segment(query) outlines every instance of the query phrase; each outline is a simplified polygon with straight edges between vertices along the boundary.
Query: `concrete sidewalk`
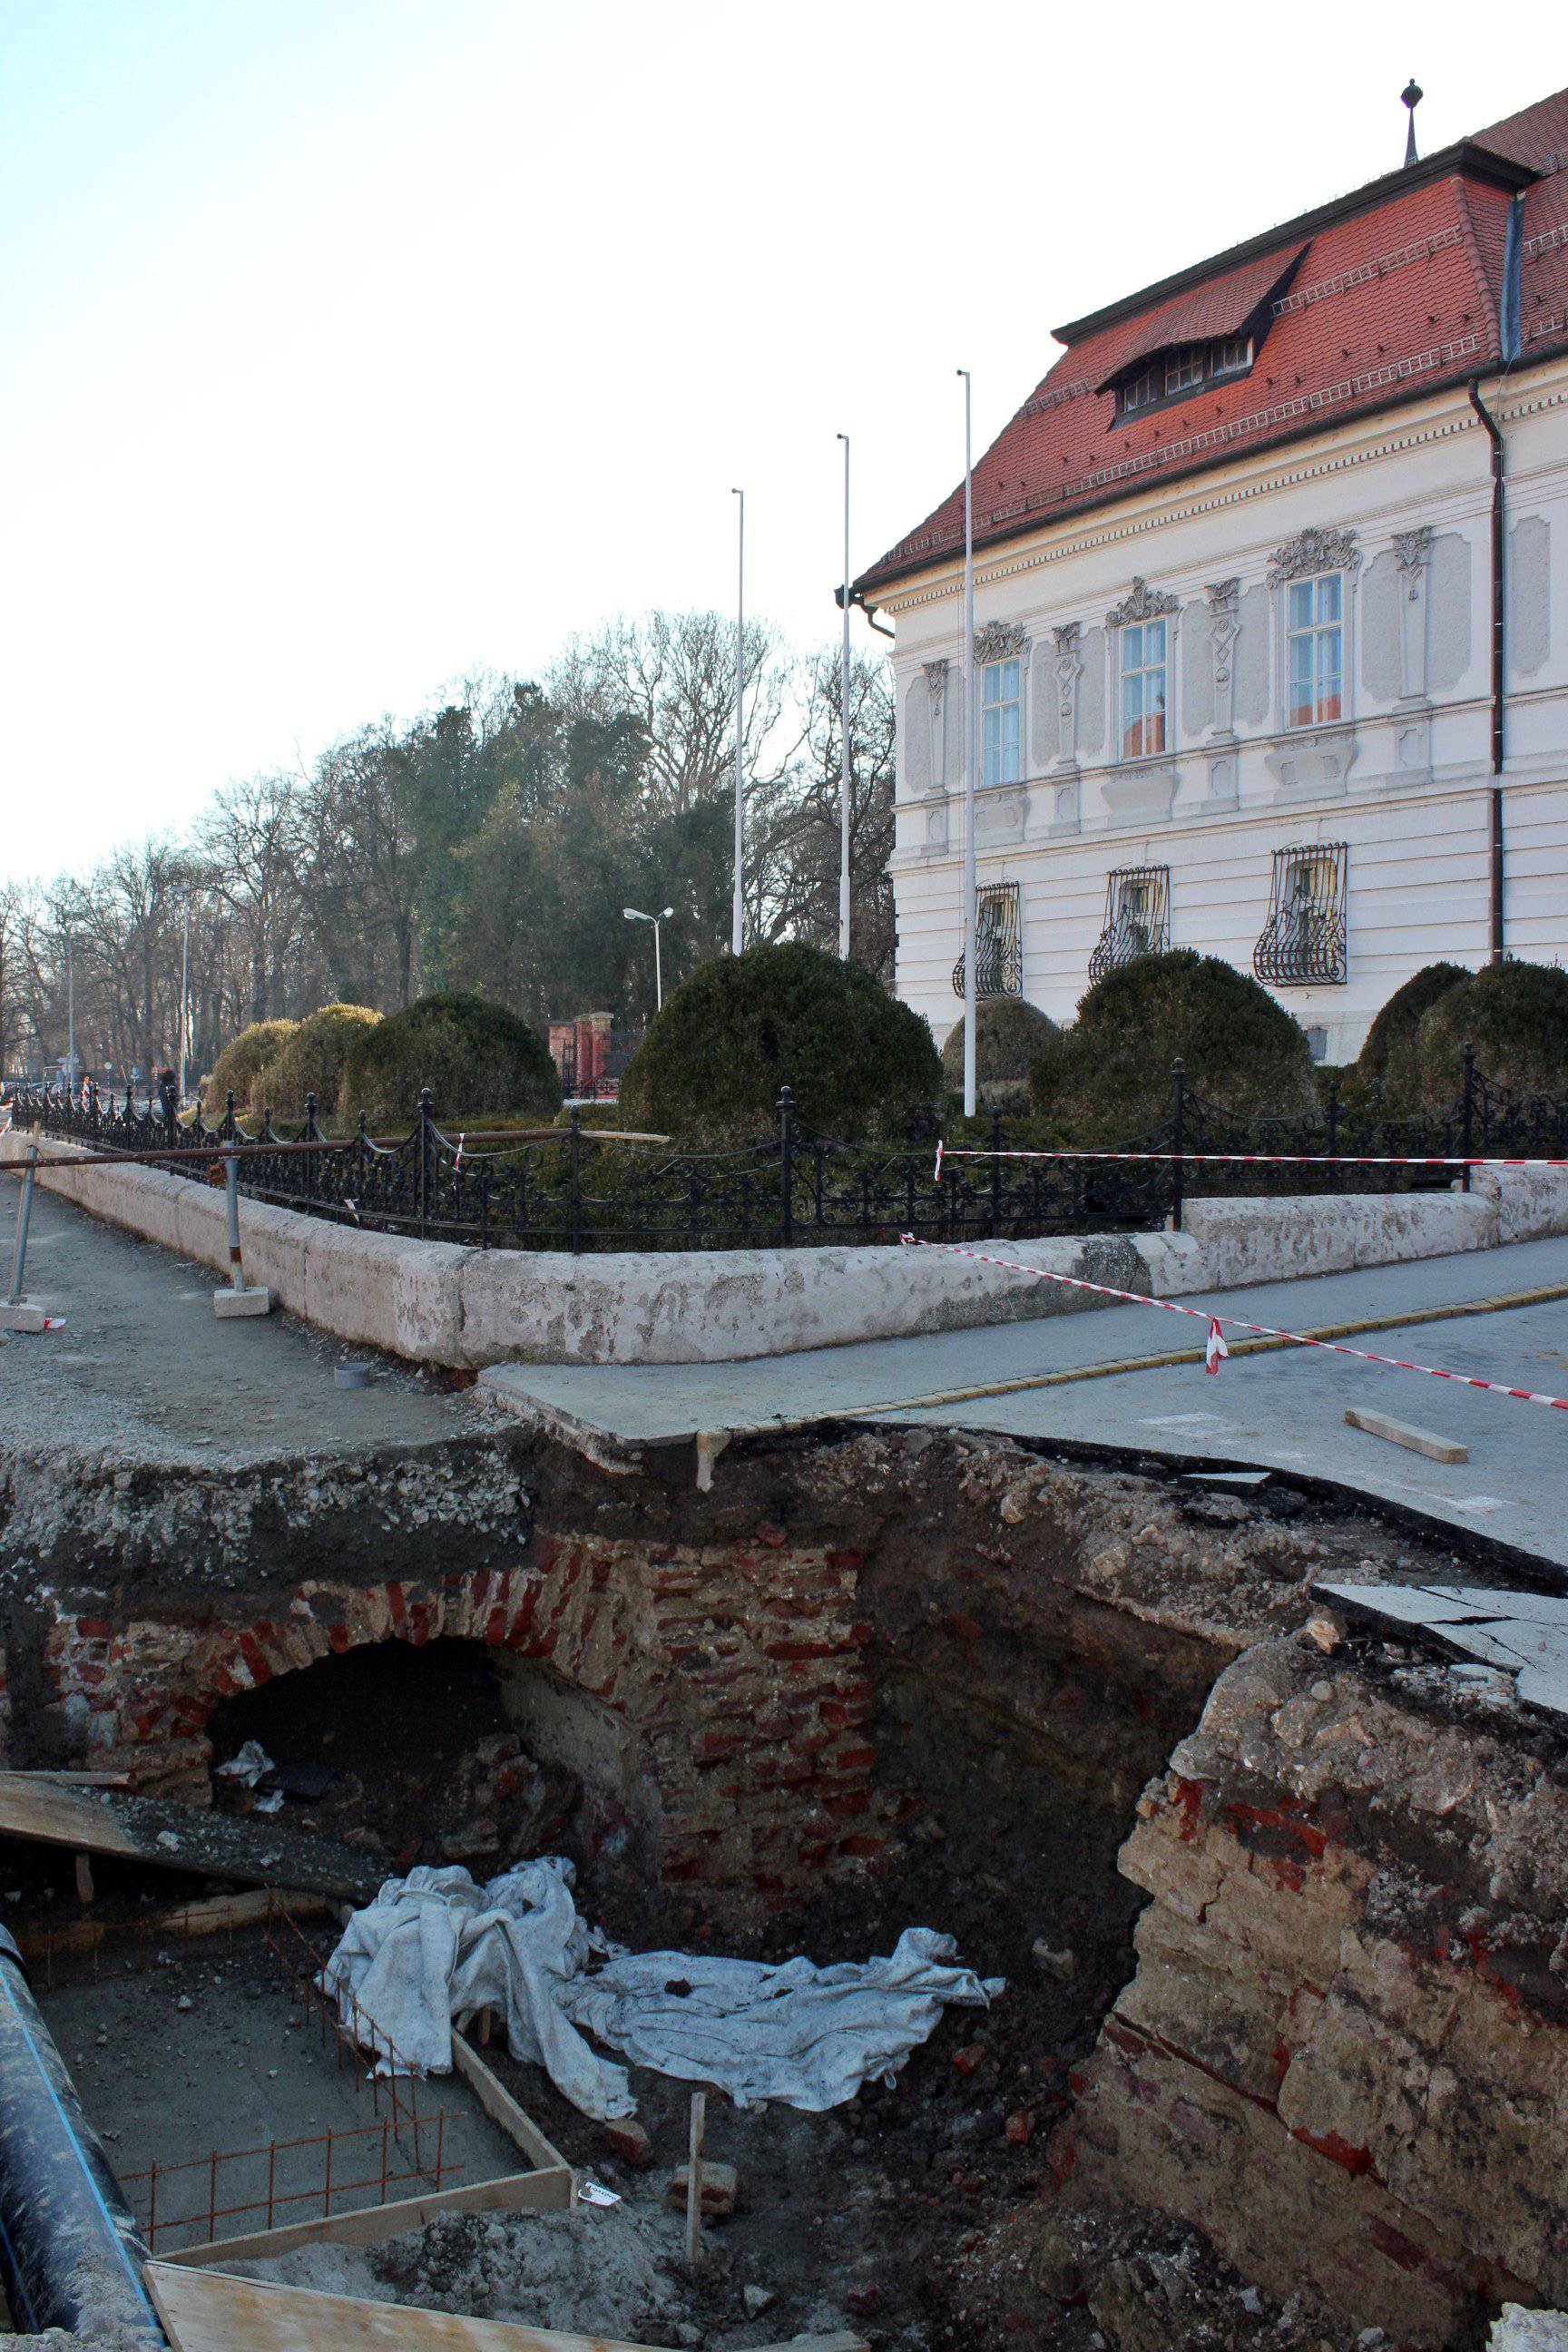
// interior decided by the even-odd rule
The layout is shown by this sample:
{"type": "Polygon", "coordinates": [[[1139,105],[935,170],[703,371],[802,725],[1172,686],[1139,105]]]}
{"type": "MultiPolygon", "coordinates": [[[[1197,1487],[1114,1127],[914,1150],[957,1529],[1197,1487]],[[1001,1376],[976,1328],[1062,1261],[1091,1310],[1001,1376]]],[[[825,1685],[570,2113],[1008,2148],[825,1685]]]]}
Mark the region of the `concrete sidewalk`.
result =
{"type": "MultiPolygon", "coordinates": [[[[716,1431],[887,1412],[894,1418],[1147,1449],[1184,1457],[1273,1465],[1333,1480],[1568,1564],[1568,1414],[1304,1348],[1234,1360],[1211,1380],[1198,1364],[1113,1372],[1068,1383],[931,1402],[938,1396],[1202,1346],[1204,1325],[1139,1304],[1084,1316],[853,1346],[738,1364],[647,1368],[504,1366],[481,1376],[481,1387],[507,1403],[634,1444],[716,1431]],[[1343,1413],[1353,1403],[1459,1440],[1471,1449],[1468,1465],[1442,1465],[1345,1426],[1343,1413]]],[[[1536,1241],[1488,1252],[1263,1286],[1194,1300],[1222,1313],[1295,1330],[1402,1316],[1568,1284],[1568,1241],[1536,1241]]],[[[1552,1303],[1385,1329],[1345,1343],[1553,1394],[1568,1395],[1568,1298],[1552,1303]]]]}

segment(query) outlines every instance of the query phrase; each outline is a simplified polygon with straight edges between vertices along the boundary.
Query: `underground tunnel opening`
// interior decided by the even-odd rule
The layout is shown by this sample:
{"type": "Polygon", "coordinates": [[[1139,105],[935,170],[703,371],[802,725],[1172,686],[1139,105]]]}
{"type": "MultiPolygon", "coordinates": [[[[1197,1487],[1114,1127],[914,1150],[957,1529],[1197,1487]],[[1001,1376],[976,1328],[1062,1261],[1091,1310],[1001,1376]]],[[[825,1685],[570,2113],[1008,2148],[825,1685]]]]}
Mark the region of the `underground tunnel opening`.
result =
{"type": "Polygon", "coordinates": [[[458,1864],[482,1878],[533,1854],[560,1851],[580,1856],[604,1809],[588,1793],[602,1741],[579,1740],[579,1763],[571,1762],[574,1717],[592,1704],[538,1665],[500,1655],[479,1641],[442,1636],[417,1646],[389,1639],[331,1655],[216,1703],[209,1719],[214,1803],[230,1811],[279,1810],[289,1823],[320,1829],[384,1857],[389,1871],[458,1864]],[[253,1786],[225,1769],[249,1744],[256,1743],[274,1768],[253,1786]]]}

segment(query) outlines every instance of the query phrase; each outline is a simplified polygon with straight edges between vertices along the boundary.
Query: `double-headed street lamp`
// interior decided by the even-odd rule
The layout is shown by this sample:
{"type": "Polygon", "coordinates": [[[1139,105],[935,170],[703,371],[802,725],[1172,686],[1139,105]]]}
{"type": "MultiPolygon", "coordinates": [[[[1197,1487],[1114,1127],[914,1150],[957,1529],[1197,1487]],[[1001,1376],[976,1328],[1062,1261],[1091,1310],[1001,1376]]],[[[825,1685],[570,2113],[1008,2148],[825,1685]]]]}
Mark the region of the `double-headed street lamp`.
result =
{"type": "Polygon", "coordinates": [[[662,1010],[662,982],[660,944],[660,923],[673,916],[673,907],[667,907],[657,915],[651,915],[627,906],[623,910],[624,919],[639,920],[651,924],[654,934],[656,970],[656,1010],[662,1010]]]}

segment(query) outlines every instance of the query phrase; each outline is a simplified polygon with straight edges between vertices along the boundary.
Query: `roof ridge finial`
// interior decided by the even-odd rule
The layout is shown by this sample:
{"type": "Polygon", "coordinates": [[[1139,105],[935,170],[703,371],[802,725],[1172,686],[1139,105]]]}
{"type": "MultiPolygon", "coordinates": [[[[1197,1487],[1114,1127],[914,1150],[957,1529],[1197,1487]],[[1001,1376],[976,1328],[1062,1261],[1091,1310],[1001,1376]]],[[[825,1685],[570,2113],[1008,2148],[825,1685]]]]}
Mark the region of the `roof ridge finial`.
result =
{"type": "Polygon", "coordinates": [[[1418,162],[1415,123],[1415,110],[1425,95],[1413,75],[1401,94],[1401,101],[1408,110],[1407,134],[1404,166],[1407,168],[1418,162]]]}

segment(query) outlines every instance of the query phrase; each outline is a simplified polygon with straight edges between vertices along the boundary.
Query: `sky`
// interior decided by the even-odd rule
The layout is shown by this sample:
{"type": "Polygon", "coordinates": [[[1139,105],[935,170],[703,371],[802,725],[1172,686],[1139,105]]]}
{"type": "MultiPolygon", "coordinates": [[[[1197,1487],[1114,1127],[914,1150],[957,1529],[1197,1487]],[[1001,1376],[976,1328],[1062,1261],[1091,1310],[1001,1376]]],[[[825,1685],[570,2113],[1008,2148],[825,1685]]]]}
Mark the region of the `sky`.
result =
{"type": "Polygon", "coordinates": [[[842,431],[851,436],[855,571],[915,526],[962,472],[962,366],[973,371],[977,447],[993,436],[1052,362],[1051,328],[1399,163],[1409,74],[1425,86],[1418,133],[1426,152],[1568,82],[1558,11],[1526,0],[1493,42],[1471,3],[1200,12],[1124,0],[1115,8],[795,0],[787,8],[662,0],[0,0],[0,879],[86,871],[117,842],[182,828],[225,781],[308,762],[332,738],[384,713],[405,719],[478,668],[536,676],[568,634],[647,606],[733,608],[737,484],[746,488],[747,604],[806,646],[833,637],[842,552],[842,431]]]}

